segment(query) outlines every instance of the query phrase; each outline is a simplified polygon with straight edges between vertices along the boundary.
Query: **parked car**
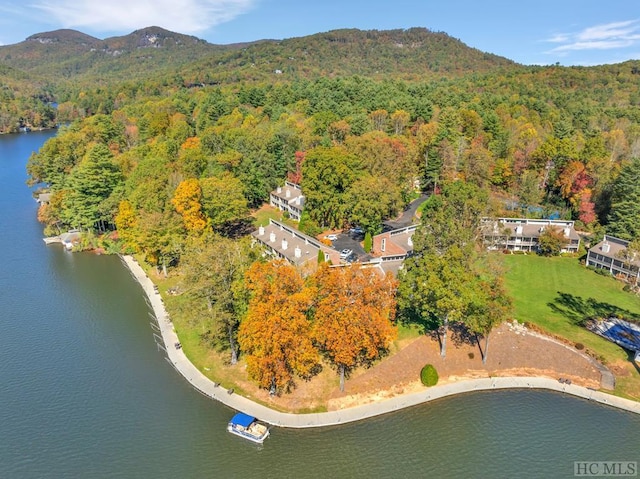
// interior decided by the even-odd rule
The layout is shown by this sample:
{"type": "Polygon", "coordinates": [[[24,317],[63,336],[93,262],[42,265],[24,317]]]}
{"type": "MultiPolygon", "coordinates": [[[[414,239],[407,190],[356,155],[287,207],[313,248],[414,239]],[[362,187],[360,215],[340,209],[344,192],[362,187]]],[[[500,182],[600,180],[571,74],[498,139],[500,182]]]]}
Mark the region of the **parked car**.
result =
{"type": "Polygon", "coordinates": [[[330,235],[326,235],[325,238],[331,241],[334,241],[338,239],[338,236],[335,234],[328,234],[330,235]]]}
{"type": "Polygon", "coordinates": [[[352,253],[344,259],[348,263],[352,263],[358,261],[358,258],[356,254],[352,253]]]}
{"type": "Polygon", "coordinates": [[[364,234],[364,230],[361,228],[359,227],[355,227],[350,229],[350,233],[357,235],[362,235],[364,234]]]}
{"type": "Polygon", "coordinates": [[[340,257],[341,259],[345,259],[350,256],[353,252],[351,249],[343,249],[340,253],[340,257]]]}

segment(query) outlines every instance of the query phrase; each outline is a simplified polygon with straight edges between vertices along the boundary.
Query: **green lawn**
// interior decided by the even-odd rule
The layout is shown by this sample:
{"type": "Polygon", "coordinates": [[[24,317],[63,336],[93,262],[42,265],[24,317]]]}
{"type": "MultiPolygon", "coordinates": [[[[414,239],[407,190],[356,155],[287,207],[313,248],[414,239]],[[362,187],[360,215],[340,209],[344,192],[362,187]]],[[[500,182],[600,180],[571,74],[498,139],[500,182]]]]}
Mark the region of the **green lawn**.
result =
{"type": "Polygon", "coordinates": [[[610,314],[619,314],[624,317],[636,319],[640,318],[640,299],[631,293],[623,292],[623,284],[611,277],[599,275],[581,265],[576,258],[562,257],[547,258],[534,255],[505,255],[506,275],[506,285],[514,300],[516,319],[520,322],[527,322],[535,324],[547,331],[575,342],[582,343],[609,363],[621,360],[628,361],[628,355],[623,349],[590,332],[580,325],[581,320],[591,317],[604,317],[610,314]]]}

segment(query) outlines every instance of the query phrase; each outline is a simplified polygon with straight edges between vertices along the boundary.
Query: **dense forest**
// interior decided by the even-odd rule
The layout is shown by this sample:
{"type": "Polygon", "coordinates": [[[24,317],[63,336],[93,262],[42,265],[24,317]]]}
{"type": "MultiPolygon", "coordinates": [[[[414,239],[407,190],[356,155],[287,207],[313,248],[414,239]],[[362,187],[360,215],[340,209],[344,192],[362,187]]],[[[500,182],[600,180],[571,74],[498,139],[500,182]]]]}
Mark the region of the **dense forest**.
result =
{"type": "MultiPolygon", "coordinates": [[[[0,128],[11,132],[18,126],[65,125],[28,163],[29,182],[51,191],[51,201],[38,211],[48,234],[75,228],[88,232],[86,241],[112,252],[135,252],[166,272],[173,267],[184,267],[186,287],[204,307],[194,309],[206,324],[203,340],[229,349],[236,358],[238,333],[251,359],[248,329],[257,312],[250,307],[268,286],[244,282],[242,274],[265,279],[277,274],[252,267],[245,235],[250,212],[265,203],[271,190],[288,178],[301,182],[307,201],[300,228],[313,236],[325,229],[360,225],[372,235],[381,231],[383,220],[395,217],[420,190],[459,196],[452,184],[470,185],[467,199],[485,197],[486,203],[477,214],[559,217],[575,220],[580,229],[601,234],[605,229],[631,241],[639,236],[640,207],[630,199],[640,194],[640,125],[640,61],[597,67],[527,67],[470,48],[445,34],[415,29],[389,32],[345,30],[296,39],[220,47],[181,37],[166,47],[148,46],[149,35],[168,36],[165,31],[143,32],[147,43],[94,39],[68,34],[66,42],[44,41],[41,35],[13,48],[0,47],[2,94],[0,128]],[[197,267],[206,259],[214,270],[221,243],[238,248],[234,271],[216,287],[201,283],[206,274],[197,267]],[[47,58],[40,48],[55,49],[58,43],[75,45],[58,64],[71,70],[50,75],[27,58],[47,58]],[[153,63],[163,65],[150,70],[139,61],[141,49],[154,52],[153,63]],[[171,61],[192,42],[194,50],[187,60],[171,61]],[[101,59],[88,60],[99,43],[101,59]],[[109,56],[117,43],[125,53],[109,56]],[[96,83],[95,78],[108,69],[112,72],[96,83]],[[227,301],[215,300],[226,290],[227,301]]],[[[508,310],[497,272],[484,258],[474,256],[474,264],[460,263],[461,272],[477,271],[474,294],[497,292],[467,317],[487,319],[487,303],[508,310]]],[[[275,371],[267,359],[253,358],[253,377],[266,387],[288,388],[296,368],[275,371]]],[[[307,288],[332,287],[322,274],[314,280],[291,279],[293,300],[310,307],[307,288]]],[[[303,377],[312,373],[317,357],[307,344],[303,358],[282,360],[297,363],[303,377]]],[[[442,250],[422,231],[416,238],[433,265],[442,250]]],[[[451,258],[471,257],[462,235],[451,239],[451,258]]],[[[424,309],[406,313],[455,319],[454,310],[434,311],[425,302],[424,309]]],[[[315,345],[329,333],[308,327],[301,316],[299,328],[315,331],[315,345]]],[[[400,307],[406,299],[406,287],[415,277],[400,281],[400,307]]],[[[482,333],[500,317],[474,326],[482,333]]],[[[296,309],[283,297],[274,308],[296,309]]],[[[356,362],[336,363],[342,373],[356,362]]],[[[390,321],[395,315],[387,303],[385,317],[390,321]]],[[[283,310],[268,313],[277,319],[283,310]]]]}

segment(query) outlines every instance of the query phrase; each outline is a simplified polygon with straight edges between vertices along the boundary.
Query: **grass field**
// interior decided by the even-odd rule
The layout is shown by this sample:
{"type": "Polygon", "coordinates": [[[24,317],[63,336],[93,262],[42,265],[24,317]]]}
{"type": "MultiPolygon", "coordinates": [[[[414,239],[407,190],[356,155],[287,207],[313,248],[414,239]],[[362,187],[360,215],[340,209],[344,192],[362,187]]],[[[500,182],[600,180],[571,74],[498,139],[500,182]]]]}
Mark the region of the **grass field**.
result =
{"type": "Polygon", "coordinates": [[[640,318],[640,298],[623,290],[623,284],[611,277],[599,275],[581,265],[576,258],[562,257],[547,258],[534,255],[511,255],[505,257],[507,287],[514,300],[515,316],[518,321],[532,323],[548,332],[584,345],[593,352],[602,357],[607,364],[624,364],[628,373],[617,381],[616,393],[626,396],[636,397],[640,388],[640,374],[631,364],[628,353],[616,345],[586,330],[580,323],[585,319],[615,314],[634,319],[640,318]]]}

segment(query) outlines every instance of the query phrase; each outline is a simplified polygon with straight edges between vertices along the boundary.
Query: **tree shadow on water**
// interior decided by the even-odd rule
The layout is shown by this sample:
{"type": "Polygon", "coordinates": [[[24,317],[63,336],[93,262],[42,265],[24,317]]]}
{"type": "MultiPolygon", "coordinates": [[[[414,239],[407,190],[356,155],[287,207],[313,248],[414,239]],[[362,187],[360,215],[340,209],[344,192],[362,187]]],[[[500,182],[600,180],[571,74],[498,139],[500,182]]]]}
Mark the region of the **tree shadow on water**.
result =
{"type": "Polygon", "coordinates": [[[558,295],[554,301],[547,304],[553,311],[564,316],[574,324],[584,326],[587,320],[605,318],[614,316],[636,321],[640,320],[640,315],[607,302],[599,301],[594,298],[585,298],[567,293],[558,292],[558,295]]]}

